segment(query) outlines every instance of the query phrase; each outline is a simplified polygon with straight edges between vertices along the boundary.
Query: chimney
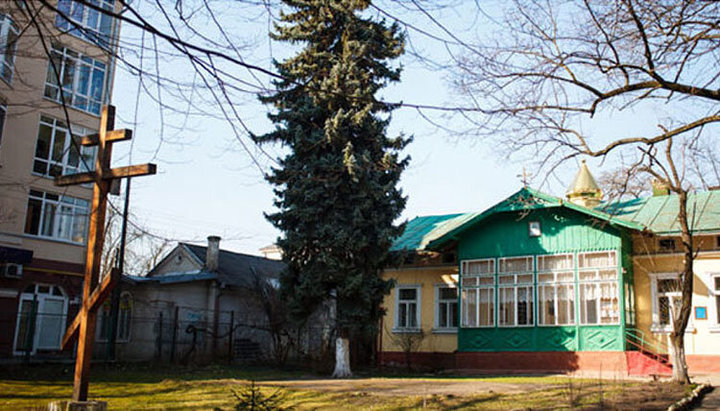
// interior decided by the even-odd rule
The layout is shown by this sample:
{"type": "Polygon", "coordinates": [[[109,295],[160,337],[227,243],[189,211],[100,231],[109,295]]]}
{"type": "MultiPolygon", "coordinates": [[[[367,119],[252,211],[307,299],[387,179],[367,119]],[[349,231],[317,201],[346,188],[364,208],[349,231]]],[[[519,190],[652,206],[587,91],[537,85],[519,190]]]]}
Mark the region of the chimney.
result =
{"type": "Polygon", "coordinates": [[[670,191],[669,186],[666,184],[667,183],[657,179],[653,179],[651,183],[652,187],[652,194],[654,197],[657,196],[662,196],[669,195],[670,191]]]}
{"type": "Polygon", "coordinates": [[[219,260],[219,243],[221,238],[218,236],[210,236],[207,238],[208,242],[206,256],[206,269],[211,272],[215,272],[218,268],[219,260]]]}

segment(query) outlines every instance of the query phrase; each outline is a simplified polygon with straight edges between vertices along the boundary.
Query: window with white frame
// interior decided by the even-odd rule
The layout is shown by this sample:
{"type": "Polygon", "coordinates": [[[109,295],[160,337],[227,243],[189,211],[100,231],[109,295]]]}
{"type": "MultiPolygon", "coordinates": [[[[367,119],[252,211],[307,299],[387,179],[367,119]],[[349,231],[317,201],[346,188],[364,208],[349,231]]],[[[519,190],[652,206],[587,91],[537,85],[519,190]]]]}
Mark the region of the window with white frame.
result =
{"type": "Polygon", "coordinates": [[[619,273],[616,251],[603,251],[599,252],[578,253],[579,307],[580,324],[619,324],[620,318],[619,291],[618,287],[619,273]]]}
{"type": "Polygon", "coordinates": [[[58,14],[56,18],[56,27],[63,31],[92,42],[102,47],[108,48],[112,37],[113,29],[113,19],[110,13],[114,12],[114,0],[85,0],[81,1],[73,0],[59,0],[57,6],[58,10],[58,14]],[[106,9],[107,13],[102,11],[106,9]]]}
{"type": "Polygon", "coordinates": [[[537,257],[538,261],[537,279],[538,287],[538,325],[568,325],[575,324],[575,300],[574,277],[574,258],[572,254],[561,254],[557,255],[542,255],[537,257]]]}
{"type": "Polygon", "coordinates": [[[24,233],[38,236],[63,240],[81,244],[85,242],[89,209],[89,204],[87,200],[35,190],[30,190],[27,209],[24,233]]]}
{"type": "Polygon", "coordinates": [[[533,325],[534,295],[533,279],[534,261],[532,255],[522,257],[500,258],[498,262],[498,326],[526,326],[533,325]]]}
{"type": "Polygon", "coordinates": [[[63,100],[70,106],[99,116],[105,96],[107,65],[100,61],[53,43],[51,51],[51,60],[48,65],[44,94],[45,97],[61,104],[63,100]]]}
{"type": "Polygon", "coordinates": [[[395,329],[400,330],[416,330],[420,328],[420,286],[409,286],[401,285],[396,288],[396,308],[395,329]]]}
{"type": "Polygon", "coordinates": [[[458,322],[458,298],[457,287],[444,284],[435,287],[436,315],[435,328],[439,330],[453,330],[457,328],[458,322]]]}
{"type": "Polygon", "coordinates": [[[33,173],[53,177],[60,175],[89,171],[94,169],[96,147],[89,147],[81,146],[80,137],[94,133],[94,131],[80,126],[72,125],[72,136],[65,122],[46,116],[41,116],[39,126],[33,168],[33,173]]]}
{"type": "Polygon", "coordinates": [[[462,309],[462,327],[489,327],[494,326],[495,322],[495,259],[482,259],[478,260],[463,261],[461,265],[462,291],[461,295],[462,309]]]}
{"type": "MultiPolygon", "coordinates": [[[[122,292],[119,299],[118,314],[116,325],[116,342],[125,342],[129,341],[130,331],[130,325],[132,314],[132,307],[133,303],[132,298],[129,292],[122,292]]],[[[110,328],[112,323],[111,304],[110,299],[103,304],[101,309],[98,313],[98,330],[97,341],[107,341],[110,336],[110,328]]]]}
{"type": "Polygon", "coordinates": [[[711,276],[711,283],[710,296],[712,300],[711,304],[714,304],[715,313],[714,318],[714,327],[720,327],[720,274],[715,274],[711,276]]]}
{"type": "Polygon", "coordinates": [[[10,16],[4,14],[0,14],[0,78],[4,79],[7,83],[11,82],[13,78],[16,49],[16,45],[19,33],[17,26],[14,23],[10,16]]]}
{"type": "Polygon", "coordinates": [[[651,285],[651,291],[652,299],[651,303],[652,311],[652,321],[651,330],[655,332],[670,332],[673,328],[673,318],[675,314],[680,308],[682,299],[682,295],[677,273],[650,273],[651,285]]]}

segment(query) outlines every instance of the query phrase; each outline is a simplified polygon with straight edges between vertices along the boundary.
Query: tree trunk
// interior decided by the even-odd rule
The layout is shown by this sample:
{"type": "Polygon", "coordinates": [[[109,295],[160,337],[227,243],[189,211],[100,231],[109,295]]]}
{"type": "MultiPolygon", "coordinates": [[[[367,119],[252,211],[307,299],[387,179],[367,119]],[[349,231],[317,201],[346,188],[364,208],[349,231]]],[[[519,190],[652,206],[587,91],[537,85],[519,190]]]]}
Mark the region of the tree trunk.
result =
{"type": "Polygon", "coordinates": [[[350,365],[349,338],[339,337],[336,340],[336,358],[335,369],[332,375],[333,378],[348,378],[352,376],[350,365]]]}
{"type": "Polygon", "coordinates": [[[690,383],[685,357],[684,342],[685,331],[689,322],[692,304],[693,284],[693,265],[694,261],[693,244],[693,238],[690,226],[688,222],[687,201],[687,190],[678,190],[679,204],[679,211],[678,218],[682,231],[681,236],[684,256],[683,269],[679,276],[679,280],[682,298],[680,310],[676,309],[672,312],[673,326],[673,330],[670,337],[673,350],[672,354],[673,360],[673,381],[684,384],[690,383]]]}
{"type": "Polygon", "coordinates": [[[688,374],[685,358],[684,345],[684,336],[673,333],[671,336],[672,354],[672,362],[673,366],[672,377],[673,381],[679,382],[685,384],[689,384],[690,380],[688,374]]]}

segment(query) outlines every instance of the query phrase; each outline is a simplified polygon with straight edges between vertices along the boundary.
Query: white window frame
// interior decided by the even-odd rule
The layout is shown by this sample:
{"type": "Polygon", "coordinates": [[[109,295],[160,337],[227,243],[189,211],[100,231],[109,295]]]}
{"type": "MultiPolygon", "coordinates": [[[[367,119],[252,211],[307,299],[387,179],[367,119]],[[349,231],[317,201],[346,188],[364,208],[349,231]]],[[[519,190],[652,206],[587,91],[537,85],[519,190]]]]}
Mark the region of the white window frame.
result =
{"type": "Polygon", "coordinates": [[[715,281],[720,281],[720,272],[714,272],[707,274],[709,280],[708,289],[710,301],[708,311],[708,315],[711,316],[709,324],[710,324],[710,332],[716,333],[720,333],[720,290],[715,290],[715,281]]]}
{"type": "Polygon", "coordinates": [[[41,201],[37,233],[29,232],[28,222],[29,221],[26,213],[26,225],[24,229],[25,235],[76,244],[85,244],[87,237],[89,214],[89,201],[78,198],[35,190],[30,190],[26,212],[28,214],[31,200],[41,201]],[[62,229],[63,216],[67,216],[70,211],[70,217],[69,225],[71,228],[69,235],[73,234],[76,222],[75,218],[83,218],[82,225],[83,225],[81,241],[77,241],[70,237],[63,236],[62,229]],[[44,227],[46,223],[47,214],[49,214],[48,207],[54,207],[54,212],[52,212],[52,226],[49,228],[50,234],[45,234],[44,227]],[[57,200],[51,197],[57,197],[57,200]]]}
{"type": "MultiPolygon", "coordinates": [[[[659,280],[673,279],[676,280],[679,278],[679,274],[670,272],[671,273],[649,273],[651,294],[651,301],[652,317],[651,332],[667,334],[673,331],[673,316],[672,312],[673,308],[673,297],[682,297],[681,291],[676,291],[663,294],[667,296],[670,304],[669,311],[669,324],[660,324],[660,315],[658,301],[659,297],[660,297],[657,284],[659,280]]],[[[694,331],[694,327],[692,327],[690,323],[693,317],[691,312],[690,320],[687,327],[686,332],[694,331]]]]}
{"type": "Polygon", "coordinates": [[[535,260],[534,255],[523,255],[525,256],[505,257],[498,259],[497,288],[498,293],[497,300],[497,319],[498,327],[509,328],[514,328],[533,327],[535,322],[535,291],[534,282],[535,260]],[[518,324],[518,306],[519,302],[518,295],[518,289],[525,289],[529,296],[529,307],[530,324],[518,324]],[[502,323],[501,311],[503,310],[502,299],[502,292],[507,289],[512,289],[514,312],[512,323],[502,323]],[[526,266],[526,270],[520,271],[501,271],[501,268],[506,260],[519,259],[523,258],[529,261],[529,266],[526,266]],[[530,276],[530,281],[521,282],[519,276],[530,276]],[[512,278],[512,283],[503,283],[502,278],[512,278]]]}
{"type": "MultiPolygon", "coordinates": [[[[419,332],[422,326],[421,321],[421,311],[422,307],[421,302],[421,294],[422,288],[420,284],[398,284],[395,289],[395,320],[393,332],[419,332]],[[400,305],[402,304],[400,300],[400,290],[411,289],[416,290],[416,299],[414,300],[416,305],[415,316],[417,327],[400,327],[400,305]]],[[[402,300],[408,302],[411,300],[402,300]]]]}
{"type": "Polygon", "coordinates": [[[19,30],[10,16],[6,14],[0,14],[0,76],[7,84],[11,84],[14,73],[14,67],[17,45],[17,41],[19,34],[19,30]]]}
{"type": "MultiPolygon", "coordinates": [[[[454,284],[441,283],[435,285],[434,296],[435,294],[435,310],[434,332],[457,332],[457,326],[442,326],[440,323],[441,304],[456,304],[456,312],[460,315],[460,306],[458,302],[459,294],[459,287],[454,284]],[[441,299],[440,290],[443,289],[456,289],[456,296],[454,300],[448,299],[441,299]]],[[[452,314],[452,310],[449,305],[445,306],[447,317],[449,320],[452,314]]],[[[460,319],[455,317],[455,321],[459,324],[460,319]]]]}
{"type": "MultiPolygon", "coordinates": [[[[90,42],[104,48],[109,48],[113,36],[115,23],[114,18],[93,8],[73,0],[59,0],[57,6],[58,10],[68,18],[65,18],[58,13],[55,24],[58,29],[90,42]],[[111,22],[108,33],[103,32],[103,16],[111,22]]],[[[90,2],[100,8],[114,13],[114,0],[96,0],[90,2]]]]}
{"type": "Polygon", "coordinates": [[[43,313],[44,307],[46,301],[63,301],[63,309],[60,327],[61,333],[65,331],[67,323],[68,299],[67,295],[60,286],[51,284],[43,284],[39,283],[30,285],[34,287],[34,292],[24,292],[20,294],[18,302],[18,310],[16,322],[15,332],[13,336],[13,355],[23,355],[27,352],[23,350],[18,350],[18,335],[21,324],[21,317],[22,313],[20,309],[24,301],[34,301],[37,297],[37,307],[33,337],[31,355],[35,355],[38,349],[47,350],[61,350],[62,333],[59,337],[57,346],[39,346],[40,342],[40,326],[42,322],[42,318],[40,314],[43,313]],[[48,287],[49,292],[45,293],[39,292],[40,287],[48,287]],[[61,296],[56,295],[52,292],[56,287],[59,291],[61,296]]]}
{"type": "Polygon", "coordinates": [[[67,127],[66,123],[50,116],[41,115],[39,120],[33,164],[33,174],[49,177],[91,171],[95,169],[95,163],[97,147],[80,146],[80,137],[95,133],[95,130],[72,124],[70,128],[67,127]],[[47,149],[47,157],[42,157],[38,156],[40,140],[40,133],[41,127],[48,127],[50,130],[50,138],[47,149]],[[62,151],[59,159],[55,158],[55,146],[58,144],[57,139],[59,133],[65,138],[61,148],[62,151]],[[69,164],[71,152],[77,153],[78,161],[78,165],[74,166],[69,164]],[[59,168],[59,174],[52,172],[53,168],[59,168]],[[77,145],[72,144],[73,139],[76,141],[77,145]],[[40,166],[43,170],[39,171],[40,166]],[[72,135],[69,133],[72,129],[72,135]]]}
{"type": "Polygon", "coordinates": [[[495,258],[484,258],[480,259],[465,260],[461,261],[461,288],[460,292],[461,298],[461,319],[460,326],[466,328],[493,328],[497,322],[497,304],[496,297],[497,275],[497,262],[495,258]],[[488,319],[489,324],[480,325],[480,293],[483,292],[487,293],[489,289],[490,303],[491,310],[488,319]],[[469,307],[467,294],[471,291],[475,291],[475,314],[476,324],[468,324],[467,314],[469,307]],[[477,274],[467,274],[471,263],[492,263],[492,272],[488,272],[477,274]]]}
{"type": "Polygon", "coordinates": [[[579,325],[619,325],[621,316],[620,311],[621,307],[619,283],[620,279],[620,271],[618,265],[618,260],[617,251],[612,250],[608,251],[600,251],[582,252],[578,253],[578,295],[577,300],[579,325]],[[603,285],[609,285],[614,292],[613,297],[617,305],[617,309],[615,315],[616,320],[612,322],[601,322],[603,311],[602,300],[599,296],[595,300],[595,311],[597,315],[597,322],[589,322],[586,320],[587,314],[583,299],[585,289],[592,288],[600,296],[603,285]],[[606,254],[611,264],[605,265],[580,267],[580,262],[585,261],[583,257],[591,254],[606,254]],[[603,278],[600,273],[614,271],[614,278],[603,278]],[[583,273],[590,273],[595,274],[590,278],[583,278],[583,273]]]}
{"type": "Polygon", "coordinates": [[[100,115],[101,108],[107,98],[108,74],[109,69],[106,63],[70,49],[56,44],[52,44],[51,59],[48,63],[47,73],[45,83],[44,98],[54,101],[61,104],[63,95],[68,106],[98,116],[100,115]],[[101,76],[101,88],[99,97],[93,95],[93,79],[97,76],[101,76]],[[72,76],[71,83],[64,86],[58,83],[58,79],[63,82],[66,76],[72,76]],[[84,71],[87,76],[87,84],[81,84],[81,79],[84,71]],[[73,72],[68,75],[69,67],[73,67],[73,72]],[[57,75],[55,69],[59,70],[57,75]]]}
{"type": "Polygon", "coordinates": [[[578,322],[576,309],[578,304],[576,293],[577,291],[576,284],[576,270],[579,263],[577,254],[571,253],[559,253],[557,254],[544,254],[536,256],[537,260],[536,281],[535,304],[536,313],[535,322],[539,327],[575,326],[578,322]],[[572,299],[567,314],[572,316],[572,321],[565,323],[558,323],[559,314],[558,291],[559,287],[569,288],[568,294],[572,299]],[[548,323],[544,320],[544,313],[543,308],[544,306],[543,299],[544,290],[550,287],[553,291],[553,310],[555,319],[552,324],[548,323]],[[571,266],[560,269],[552,268],[546,269],[540,261],[551,257],[569,257],[571,266]],[[552,275],[552,281],[541,281],[539,277],[548,275],[552,275]],[[570,279],[559,281],[558,276],[570,274],[570,279]]]}

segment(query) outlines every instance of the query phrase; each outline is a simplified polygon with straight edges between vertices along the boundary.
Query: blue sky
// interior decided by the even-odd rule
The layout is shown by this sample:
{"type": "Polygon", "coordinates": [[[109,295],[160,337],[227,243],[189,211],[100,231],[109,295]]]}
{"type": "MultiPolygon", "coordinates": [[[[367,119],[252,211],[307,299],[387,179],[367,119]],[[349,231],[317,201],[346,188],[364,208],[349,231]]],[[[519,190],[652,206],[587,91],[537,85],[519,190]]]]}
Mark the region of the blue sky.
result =
{"type": "MultiPolygon", "coordinates": [[[[263,213],[273,211],[273,192],[248,154],[240,146],[227,121],[209,118],[187,119],[164,112],[163,123],[157,105],[144,94],[139,100],[138,115],[133,144],[116,150],[116,165],[152,161],[158,163],[158,175],[133,180],[131,203],[135,221],[161,236],[177,240],[203,243],[208,235],[221,235],[221,248],[258,255],[258,249],[273,242],[280,233],[263,218],[263,213]],[[166,138],[160,141],[161,130],[166,138]]],[[[427,112],[440,127],[430,123],[414,109],[401,109],[393,113],[390,134],[404,133],[415,137],[406,152],[413,160],[402,178],[401,187],[409,199],[402,219],[423,215],[483,210],[522,187],[521,176],[525,162],[520,156],[508,160],[492,142],[446,130],[461,130],[463,125],[458,118],[445,118],[437,113],[427,112]]],[[[467,106],[448,80],[450,72],[431,70],[409,55],[400,59],[404,69],[401,82],[382,92],[386,100],[435,105],[467,106]]],[[[225,8],[226,29],[244,42],[242,54],[245,61],[270,69],[270,57],[281,58],[294,51],[283,44],[269,43],[263,10],[252,10],[241,17],[225,8]]],[[[120,127],[133,127],[137,77],[121,68],[117,71],[113,102],[118,108],[120,127]]],[[[463,7],[440,11],[436,14],[459,34],[475,39],[494,28],[479,23],[474,13],[463,13],[463,7]]],[[[261,134],[272,126],[265,116],[268,108],[259,103],[253,95],[244,95],[240,98],[243,119],[253,132],[261,134]]],[[[629,111],[594,120],[588,127],[613,129],[617,127],[643,127],[654,122],[649,114],[629,111]]],[[[563,195],[577,168],[578,163],[570,162],[551,178],[538,177],[530,184],[554,195],[563,195]]],[[[425,55],[441,61],[447,58],[444,46],[410,30],[411,44],[425,55]]],[[[169,75],[187,79],[192,77],[191,69],[179,64],[169,75]]],[[[431,25],[419,15],[406,15],[407,20],[432,31],[431,25]]],[[[138,41],[138,33],[128,28],[123,34],[125,41],[138,41]]],[[[601,166],[607,168],[614,165],[590,161],[591,169],[599,176],[601,166]]],[[[255,153],[265,171],[270,162],[265,156],[255,153]]],[[[278,156],[282,150],[268,146],[270,156],[278,156]]],[[[268,82],[268,77],[259,75],[261,81],[268,82]]],[[[251,144],[245,135],[242,141],[251,144]]]]}

